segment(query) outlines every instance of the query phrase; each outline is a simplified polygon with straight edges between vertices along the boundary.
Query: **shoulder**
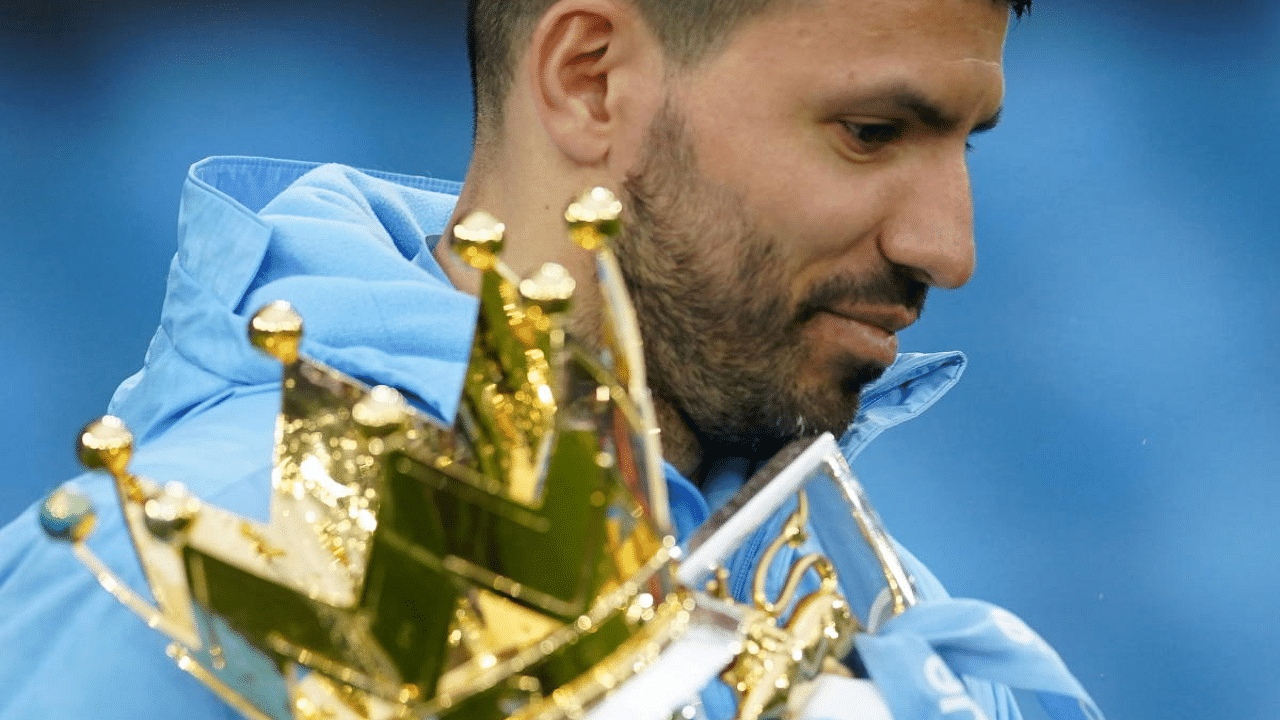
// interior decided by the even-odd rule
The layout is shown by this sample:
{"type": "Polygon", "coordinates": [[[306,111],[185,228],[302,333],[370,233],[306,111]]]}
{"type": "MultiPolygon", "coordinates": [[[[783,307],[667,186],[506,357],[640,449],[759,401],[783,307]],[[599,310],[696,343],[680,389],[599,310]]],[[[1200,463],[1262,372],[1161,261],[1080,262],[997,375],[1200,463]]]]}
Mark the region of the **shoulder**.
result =
{"type": "MultiPolygon", "coordinates": [[[[0,718],[177,717],[200,719],[233,717],[218,698],[175,665],[165,653],[167,640],[120,604],[98,584],[92,573],[78,562],[70,547],[47,538],[38,526],[37,509],[33,506],[0,531],[0,648],[0,680],[6,688],[0,703],[0,718]]],[[[279,394],[268,388],[232,397],[180,421],[167,432],[137,448],[131,470],[159,482],[181,481],[207,500],[249,516],[266,516],[269,494],[274,422],[279,394]]],[[[114,483],[103,473],[88,473],[71,481],[93,501],[98,520],[87,546],[127,585],[151,600],[115,495],[114,483]]]]}

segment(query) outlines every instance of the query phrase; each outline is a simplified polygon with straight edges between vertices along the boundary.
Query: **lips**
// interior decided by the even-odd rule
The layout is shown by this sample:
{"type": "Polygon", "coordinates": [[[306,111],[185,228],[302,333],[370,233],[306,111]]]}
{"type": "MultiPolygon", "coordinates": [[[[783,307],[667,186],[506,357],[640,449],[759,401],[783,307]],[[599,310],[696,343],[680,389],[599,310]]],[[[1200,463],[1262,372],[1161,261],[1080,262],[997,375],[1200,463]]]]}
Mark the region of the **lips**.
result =
{"type": "Polygon", "coordinates": [[[814,317],[813,329],[822,345],[867,362],[884,367],[891,365],[896,358],[898,346],[897,332],[910,325],[918,317],[915,313],[903,307],[860,307],[822,308],[814,317]]]}
{"type": "Polygon", "coordinates": [[[903,306],[841,307],[822,307],[822,311],[850,320],[877,328],[891,335],[901,331],[915,322],[919,314],[903,306]]]}

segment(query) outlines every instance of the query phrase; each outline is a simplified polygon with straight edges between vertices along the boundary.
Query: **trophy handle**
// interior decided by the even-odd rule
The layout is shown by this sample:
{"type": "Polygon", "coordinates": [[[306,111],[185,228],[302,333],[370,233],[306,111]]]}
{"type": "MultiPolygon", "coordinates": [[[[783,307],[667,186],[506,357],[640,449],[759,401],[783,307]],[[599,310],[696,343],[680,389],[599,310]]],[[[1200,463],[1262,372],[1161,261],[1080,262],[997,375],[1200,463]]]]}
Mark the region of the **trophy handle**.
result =
{"type": "Polygon", "coordinates": [[[749,481],[689,539],[686,555],[677,572],[678,581],[689,587],[701,587],[725,561],[759,525],[761,521],[774,513],[812,478],[814,471],[820,467],[826,454],[837,451],[832,436],[826,433],[818,437],[798,440],[785,447],[751,477],[749,481]]]}

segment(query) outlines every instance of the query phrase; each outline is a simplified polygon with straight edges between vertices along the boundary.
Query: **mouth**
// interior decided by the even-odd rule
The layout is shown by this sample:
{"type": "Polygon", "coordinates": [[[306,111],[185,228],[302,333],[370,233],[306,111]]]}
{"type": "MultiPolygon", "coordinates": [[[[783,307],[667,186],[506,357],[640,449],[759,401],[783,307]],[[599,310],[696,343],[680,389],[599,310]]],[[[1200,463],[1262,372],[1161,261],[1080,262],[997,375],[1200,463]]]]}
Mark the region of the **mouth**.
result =
{"type": "Polygon", "coordinates": [[[894,335],[914,323],[918,318],[918,313],[902,306],[842,307],[824,307],[819,311],[875,328],[889,335],[894,335]]]}
{"type": "Polygon", "coordinates": [[[881,306],[873,307],[861,306],[857,307],[825,307],[818,310],[813,317],[812,327],[822,345],[833,348],[838,351],[884,368],[892,364],[897,359],[898,339],[896,333],[912,324],[918,315],[905,307],[897,306],[881,306]]]}

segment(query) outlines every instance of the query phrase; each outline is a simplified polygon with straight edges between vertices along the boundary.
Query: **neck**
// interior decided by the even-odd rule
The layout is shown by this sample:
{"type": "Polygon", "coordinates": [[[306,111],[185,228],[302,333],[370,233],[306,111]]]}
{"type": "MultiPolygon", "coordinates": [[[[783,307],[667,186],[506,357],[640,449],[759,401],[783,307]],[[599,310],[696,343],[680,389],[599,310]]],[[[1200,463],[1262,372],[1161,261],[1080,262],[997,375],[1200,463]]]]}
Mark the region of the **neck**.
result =
{"type": "MultiPolygon", "coordinates": [[[[551,167],[557,161],[538,149],[489,150],[488,158],[473,160],[449,224],[450,228],[473,211],[482,210],[492,215],[506,226],[502,262],[519,277],[528,277],[547,262],[555,262],[565,267],[577,281],[580,289],[588,289],[595,270],[590,254],[571,243],[563,218],[564,207],[575,195],[592,184],[564,167],[551,167]]],[[[435,256],[451,281],[461,290],[475,294],[479,286],[479,274],[456,257],[446,241],[436,247],[435,256]]]]}
{"type": "Polygon", "coordinates": [[[661,443],[664,459],[677,469],[685,477],[697,483],[705,453],[701,443],[679,412],[669,404],[655,397],[654,404],[658,423],[661,430],[661,443]]]}
{"type": "MultiPolygon", "coordinates": [[[[526,191],[530,188],[546,188],[535,182],[523,181],[498,182],[493,180],[494,173],[483,171],[482,167],[497,167],[503,163],[473,163],[449,223],[450,228],[472,211],[483,210],[493,215],[509,228],[502,259],[517,275],[526,276],[547,261],[555,261],[565,266],[579,282],[574,316],[571,320],[588,338],[592,336],[591,328],[598,328],[598,308],[601,301],[594,283],[594,263],[589,253],[579,250],[569,242],[559,208],[574,192],[566,192],[563,199],[554,200],[546,193],[536,194],[526,191]]],[[[702,444],[679,412],[658,397],[654,401],[664,458],[686,477],[695,479],[704,455],[702,444]]],[[[460,290],[475,295],[479,293],[479,273],[464,262],[452,251],[447,236],[435,249],[435,257],[451,282],[460,290]]],[[[509,169],[502,176],[513,178],[520,174],[509,169]]]]}

